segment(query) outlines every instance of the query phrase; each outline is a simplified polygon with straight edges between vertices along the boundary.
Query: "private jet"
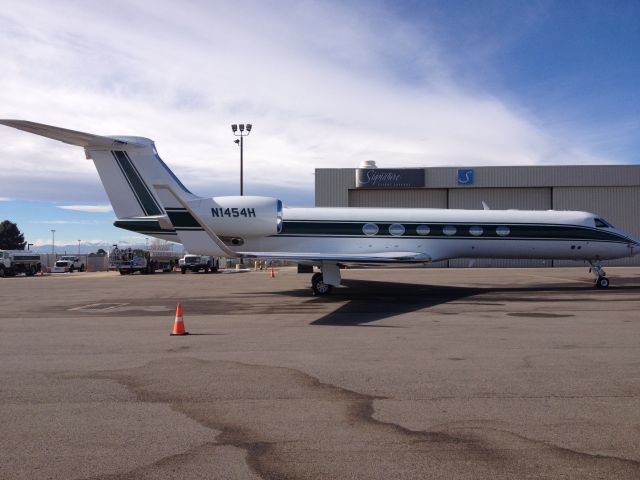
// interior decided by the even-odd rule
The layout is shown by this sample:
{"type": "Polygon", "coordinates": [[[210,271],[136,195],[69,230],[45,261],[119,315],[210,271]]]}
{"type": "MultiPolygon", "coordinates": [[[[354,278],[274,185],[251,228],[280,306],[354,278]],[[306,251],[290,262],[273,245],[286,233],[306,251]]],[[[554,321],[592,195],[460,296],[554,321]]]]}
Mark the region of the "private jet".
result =
{"type": "Polygon", "coordinates": [[[349,265],[378,266],[382,264],[421,264],[457,258],[478,259],[484,258],[581,260],[589,263],[598,288],[608,288],[609,281],[602,266],[603,261],[632,256],[640,252],[640,240],[616,228],[598,215],[577,211],[472,210],[419,208],[287,208],[277,198],[253,196],[200,197],[188,190],[158,155],[154,142],[148,138],[127,136],[100,136],[22,120],[0,120],[0,124],[84,148],[86,157],[93,161],[117,217],[114,226],[145,235],[183,244],[190,253],[230,258],[239,257],[272,260],[288,260],[318,266],[320,271],[312,276],[312,290],[315,295],[326,295],[341,283],[340,267],[349,265]]]}

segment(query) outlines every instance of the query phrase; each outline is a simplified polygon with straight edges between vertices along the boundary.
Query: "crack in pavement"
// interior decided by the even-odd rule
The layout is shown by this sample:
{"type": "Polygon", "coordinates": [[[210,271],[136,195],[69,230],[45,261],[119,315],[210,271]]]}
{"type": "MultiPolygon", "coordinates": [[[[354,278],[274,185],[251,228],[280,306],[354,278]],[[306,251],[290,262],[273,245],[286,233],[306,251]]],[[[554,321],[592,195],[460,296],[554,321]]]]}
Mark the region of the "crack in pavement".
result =
{"type": "Polygon", "coordinates": [[[490,427],[459,428],[443,426],[431,431],[414,431],[397,424],[376,419],[373,402],[379,398],[323,383],[316,378],[294,369],[220,361],[207,361],[186,357],[153,361],[144,366],[123,370],[82,374],[85,378],[113,380],[127,387],[142,402],[161,402],[202,425],[220,432],[216,444],[207,444],[116,476],[94,477],[104,479],[160,478],[158,473],[170,470],[177,477],[195,461],[201,462],[209,455],[206,471],[213,477],[223,468],[219,460],[210,455],[213,449],[224,447],[242,449],[246,463],[255,475],[266,480],[354,478],[373,479],[404,478],[446,478],[469,479],[492,478],[557,478],[563,476],[585,478],[640,478],[640,463],[630,460],[575,451],[490,427]]]}

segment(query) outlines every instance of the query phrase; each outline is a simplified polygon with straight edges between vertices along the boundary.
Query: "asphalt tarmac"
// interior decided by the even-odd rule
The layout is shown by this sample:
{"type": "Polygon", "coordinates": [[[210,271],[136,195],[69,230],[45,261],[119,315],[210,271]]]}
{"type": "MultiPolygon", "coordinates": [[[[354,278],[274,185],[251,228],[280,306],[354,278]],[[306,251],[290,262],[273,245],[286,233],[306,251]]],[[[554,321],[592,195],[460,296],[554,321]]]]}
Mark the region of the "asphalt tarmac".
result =
{"type": "Polygon", "coordinates": [[[0,479],[415,479],[640,479],[640,268],[607,268],[613,286],[606,290],[594,289],[588,269],[417,269],[344,271],[345,284],[328,297],[311,296],[310,276],[279,268],[274,279],[266,272],[223,274],[163,274],[123,277],[111,272],[0,279],[0,479]],[[170,337],[177,302],[182,302],[188,337],[170,337]]]}

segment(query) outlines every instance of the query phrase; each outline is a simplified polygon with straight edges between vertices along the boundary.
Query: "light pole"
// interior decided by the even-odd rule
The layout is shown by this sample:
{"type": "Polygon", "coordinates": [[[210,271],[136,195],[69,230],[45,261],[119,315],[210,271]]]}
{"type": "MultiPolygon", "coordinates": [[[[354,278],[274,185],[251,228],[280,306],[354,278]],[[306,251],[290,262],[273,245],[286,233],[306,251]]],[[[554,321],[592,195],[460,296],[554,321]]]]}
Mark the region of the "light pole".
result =
{"type": "Polygon", "coordinates": [[[55,260],[55,229],[51,229],[52,235],[52,254],[54,257],[55,260]]]}
{"type": "Polygon", "coordinates": [[[27,250],[30,251],[30,246],[31,246],[35,245],[32,243],[28,243],[27,246],[27,250]]]}
{"type": "Polygon", "coordinates": [[[80,247],[81,241],[82,240],[78,239],[78,257],[80,254],[80,247]]]}
{"type": "Polygon", "coordinates": [[[248,136],[252,128],[252,124],[246,124],[246,129],[244,124],[232,124],[231,127],[234,135],[241,138],[235,140],[235,144],[239,144],[240,148],[240,195],[243,196],[243,137],[248,136]]]}

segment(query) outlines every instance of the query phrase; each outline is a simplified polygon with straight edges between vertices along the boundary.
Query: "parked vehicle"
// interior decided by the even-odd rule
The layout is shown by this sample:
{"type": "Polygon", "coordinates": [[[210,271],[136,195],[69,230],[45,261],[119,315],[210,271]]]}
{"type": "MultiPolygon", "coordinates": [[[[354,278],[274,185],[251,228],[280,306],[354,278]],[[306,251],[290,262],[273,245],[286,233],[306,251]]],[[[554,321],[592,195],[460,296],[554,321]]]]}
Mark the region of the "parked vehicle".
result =
{"type": "Polygon", "coordinates": [[[206,256],[186,254],[184,257],[179,260],[179,266],[182,274],[186,274],[187,270],[194,272],[204,271],[206,273],[213,272],[217,272],[219,264],[217,259],[210,256],[206,256]]]}
{"type": "Polygon", "coordinates": [[[51,273],[68,273],[73,272],[74,268],[74,264],[72,260],[57,260],[54,265],[51,269],[51,273]]]}
{"type": "Polygon", "coordinates": [[[132,274],[138,272],[142,274],[150,274],[154,273],[158,270],[165,272],[171,272],[174,266],[177,266],[179,255],[171,251],[136,249],[128,248],[122,249],[114,248],[110,254],[110,269],[114,270],[118,270],[121,275],[132,274]]]}
{"type": "Polygon", "coordinates": [[[82,272],[86,271],[85,270],[85,265],[78,256],[72,256],[66,255],[68,256],[62,256],[57,260],[61,261],[65,261],[69,262],[69,271],[72,272],[75,270],[82,272]]]}
{"type": "Polygon", "coordinates": [[[28,276],[32,276],[40,272],[42,267],[40,255],[32,252],[0,250],[0,277],[10,276],[14,276],[18,274],[23,273],[28,276]]]}

